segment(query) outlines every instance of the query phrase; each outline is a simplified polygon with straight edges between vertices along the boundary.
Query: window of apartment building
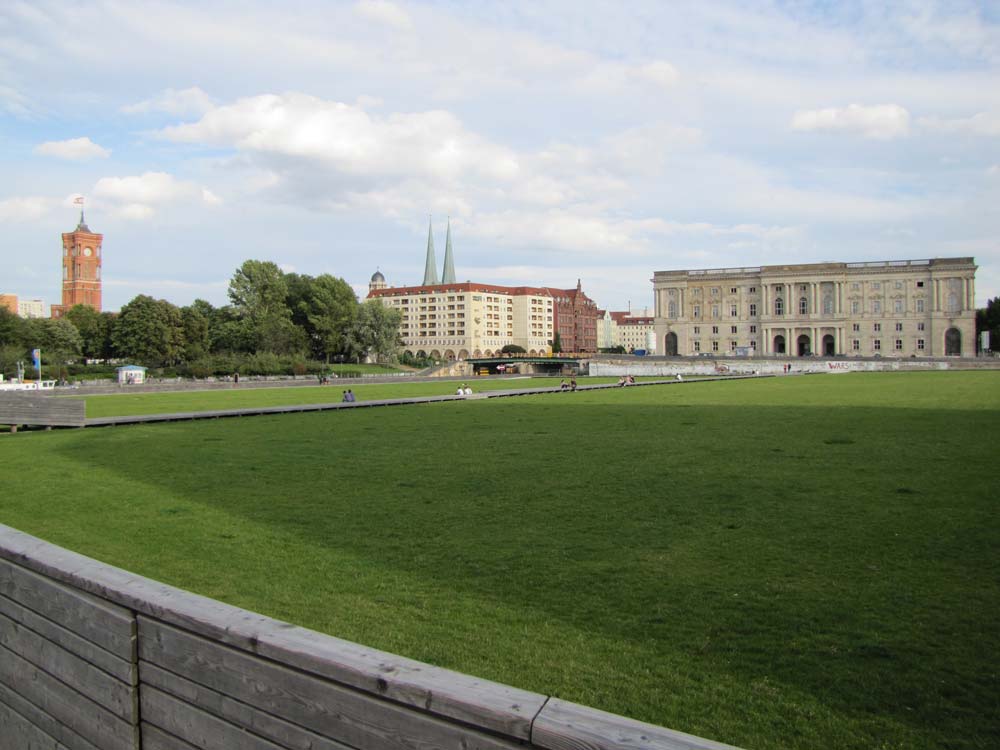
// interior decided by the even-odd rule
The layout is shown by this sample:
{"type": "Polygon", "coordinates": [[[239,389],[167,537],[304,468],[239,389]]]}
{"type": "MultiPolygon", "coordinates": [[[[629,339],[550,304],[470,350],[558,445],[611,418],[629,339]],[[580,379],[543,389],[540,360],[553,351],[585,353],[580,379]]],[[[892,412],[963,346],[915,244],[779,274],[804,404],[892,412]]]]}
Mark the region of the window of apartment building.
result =
{"type": "Polygon", "coordinates": [[[779,297],[775,299],[774,306],[774,313],[777,317],[783,315],[783,299],[779,297]]]}
{"type": "Polygon", "coordinates": [[[756,291],[756,287],[750,287],[749,289],[749,293],[751,294],[755,294],[757,290],[756,291]]]}
{"type": "Polygon", "coordinates": [[[872,302],[872,314],[881,314],[881,300],[875,299],[872,302]]]}
{"type": "Polygon", "coordinates": [[[671,300],[668,304],[668,317],[673,318],[677,318],[677,303],[671,300]]]}
{"type": "Polygon", "coordinates": [[[871,282],[871,288],[874,290],[880,290],[881,288],[881,283],[879,282],[871,282]]]}
{"type": "Polygon", "coordinates": [[[712,318],[716,318],[720,317],[720,307],[717,303],[712,306],[712,318]]]}
{"type": "Polygon", "coordinates": [[[917,281],[916,283],[916,287],[919,288],[923,288],[924,286],[924,282],[922,281],[917,281]]]}
{"type": "Polygon", "coordinates": [[[700,341],[695,341],[694,344],[694,351],[696,352],[700,352],[701,350],[701,346],[700,341]]]}
{"type": "Polygon", "coordinates": [[[851,314],[856,315],[860,313],[860,302],[857,300],[851,300],[851,314]]]}
{"type": "Polygon", "coordinates": [[[903,343],[902,339],[896,339],[894,343],[894,347],[896,351],[902,351],[903,347],[903,343]]]}
{"type": "Polygon", "coordinates": [[[898,299],[894,301],[894,313],[899,314],[903,313],[903,301],[898,299]]]}
{"type": "Polygon", "coordinates": [[[947,295],[946,312],[952,313],[959,312],[961,308],[960,307],[958,301],[958,295],[952,292],[947,295]]]}
{"type": "Polygon", "coordinates": [[[823,315],[829,315],[833,314],[833,300],[832,296],[825,296],[823,299],[823,315]]]}
{"type": "Polygon", "coordinates": [[[700,334],[700,328],[699,326],[695,326],[694,328],[693,326],[693,332],[695,335],[700,334]]]}
{"type": "Polygon", "coordinates": [[[852,342],[852,350],[855,351],[859,351],[860,349],[860,340],[858,339],[853,339],[852,342]]]}
{"type": "Polygon", "coordinates": [[[925,326],[924,322],[919,322],[915,325],[918,331],[923,331],[925,330],[925,326]]]}
{"type": "Polygon", "coordinates": [[[860,330],[860,324],[856,323],[855,322],[852,326],[853,333],[854,332],[859,332],[860,330]]]}
{"type": "Polygon", "coordinates": [[[696,317],[700,317],[701,310],[700,305],[694,305],[693,308],[693,317],[698,318],[696,317]]]}
{"type": "Polygon", "coordinates": [[[799,301],[799,314],[802,315],[808,314],[808,301],[806,297],[801,297],[799,301]]]}
{"type": "Polygon", "coordinates": [[[711,290],[711,294],[714,296],[718,296],[721,290],[717,287],[712,287],[711,290]]]}
{"type": "Polygon", "coordinates": [[[719,342],[717,341],[713,341],[712,344],[712,350],[715,352],[719,351],[719,342]]]}
{"type": "Polygon", "coordinates": [[[731,340],[730,343],[730,351],[734,351],[738,345],[736,340],[731,340]]]}
{"type": "Polygon", "coordinates": [[[749,329],[750,331],[750,333],[756,333],[757,331],[757,326],[755,325],[751,325],[749,329]]]}
{"type": "Polygon", "coordinates": [[[754,318],[757,314],[757,307],[756,303],[751,303],[749,306],[749,315],[754,318]]]}
{"type": "Polygon", "coordinates": [[[876,352],[881,350],[881,340],[879,339],[874,339],[873,344],[873,348],[876,352]]]}
{"type": "Polygon", "coordinates": [[[859,291],[860,289],[860,283],[858,282],[853,282],[851,285],[851,290],[854,291],[859,291]]]}
{"type": "Polygon", "coordinates": [[[712,333],[714,334],[718,334],[719,332],[719,327],[717,326],[712,326],[712,333]]]}
{"type": "Polygon", "coordinates": [[[737,317],[738,315],[738,308],[736,304],[731,304],[730,307],[730,316],[733,317],[737,317]]]}
{"type": "Polygon", "coordinates": [[[923,339],[917,339],[916,344],[917,351],[918,350],[923,351],[925,348],[925,340],[923,339]]]}
{"type": "Polygon", "coordinates": [[[756,350],[756,341],[750,341],[750,347],[752,350],[756,350]]]}
{"type": "Polygon", "coordinates": [[[916,299],[915,302],[915,311],[918,313],[924,313],[925,304],[923,299],[916,299]]]}
{"type": "Polygon", "coordinates": [[[895,329],[898,333],[903,331],[903,323],[898,321],[895,325],[895,329]]]}
{"type": "Polygon", "coordinates": [[[732,287],[731,289],[730,287],[730,294],[734,294],[733,295],[737,294],[737,289],[736,287],[732,287]]]}
{"type": "Polygon", "coordinates": [[[737,326],[733,325],[735,326],[731,326],[731,332],[732,334],[736,334],[737,332],[737,326]]]}
{"type": "Polygon", "coordinates": [[[901,281],[896,281],[895,284],[895,288],[898,290],[903,288],[903,282],[901,281]]]}
{"type": "Polygon", "coordinates": [[[879,323],[874,323],[873,326],[873,332],[880,332],[881,330],[881,324],[879,323]]]}

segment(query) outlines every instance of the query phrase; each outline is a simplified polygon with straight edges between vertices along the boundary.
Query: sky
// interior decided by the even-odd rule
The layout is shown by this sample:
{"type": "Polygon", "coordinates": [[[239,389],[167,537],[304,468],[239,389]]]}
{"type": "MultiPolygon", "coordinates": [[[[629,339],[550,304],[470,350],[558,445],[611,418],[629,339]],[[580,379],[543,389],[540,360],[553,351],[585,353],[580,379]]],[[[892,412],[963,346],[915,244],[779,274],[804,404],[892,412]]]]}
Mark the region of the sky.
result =
{"type": "Polygon", "coordinates": [[[389,0],[259,2],[255,0],[4,0],[0,5],[0,176],[0,292],[59,303],[62,234],[75,228],[82,194],[89,228],[103,234],[103,308],[114,311],[140,293],[186,305],[198,297],[222,306],[234,271],[245,259],[271,260],[290,273],[342,276],[363,296],[376,269],[394,286],[421,283],[429,226],[433,229],[440,274],[449,219],[459,281],[582,288],[603,309],[650,307],[654,271],[833,261],[851,262],[973,256],[977,263],[976,306],[1000,294],[1000,2],[793,0],[778,2],[569,0],[393,2],[389,0]]]}

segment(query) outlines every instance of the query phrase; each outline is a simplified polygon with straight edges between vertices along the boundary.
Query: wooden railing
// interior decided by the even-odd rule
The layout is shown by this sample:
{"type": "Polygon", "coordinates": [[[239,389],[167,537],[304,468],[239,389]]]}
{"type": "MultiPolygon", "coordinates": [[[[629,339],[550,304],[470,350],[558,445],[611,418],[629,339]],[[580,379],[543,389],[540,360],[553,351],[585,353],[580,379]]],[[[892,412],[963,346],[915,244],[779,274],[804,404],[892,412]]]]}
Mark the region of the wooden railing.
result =
{"type": "Polygon", "coordinates": [[[453,750],[576,749],[723,750],[729,746],[429,665],[300,628],[143,578],[84,557],[0,524],[0,747],[81,750],[208,750],[413,750],[417,748],[453,750]]]}

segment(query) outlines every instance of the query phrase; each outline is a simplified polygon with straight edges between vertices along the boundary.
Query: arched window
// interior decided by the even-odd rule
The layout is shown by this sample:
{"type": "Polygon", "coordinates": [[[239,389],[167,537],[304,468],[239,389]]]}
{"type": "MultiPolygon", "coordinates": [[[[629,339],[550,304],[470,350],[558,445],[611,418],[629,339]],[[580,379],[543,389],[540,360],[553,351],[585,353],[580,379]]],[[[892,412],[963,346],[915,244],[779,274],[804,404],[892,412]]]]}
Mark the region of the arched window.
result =
{"type": "Polygon", "coordinates": [[[780,297],[776,297],[774,304],[774,313],[777,317],[783,315],[783,299],[780,297]]]}
{"type": "Polygon", "coordinates": [[[808,309],[808,302],[806,297],[801,297],[799,301],[799,314],[802,315],[808,314],[809,310],[808,309]]]}

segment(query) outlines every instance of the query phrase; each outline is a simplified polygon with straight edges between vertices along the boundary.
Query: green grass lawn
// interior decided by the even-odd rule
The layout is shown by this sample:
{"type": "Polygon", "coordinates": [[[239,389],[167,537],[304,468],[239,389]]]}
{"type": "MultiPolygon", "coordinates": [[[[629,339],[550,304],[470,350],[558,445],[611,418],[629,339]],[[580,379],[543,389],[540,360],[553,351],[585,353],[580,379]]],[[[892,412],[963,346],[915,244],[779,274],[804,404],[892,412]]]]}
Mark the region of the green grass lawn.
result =
{"type": "MultiPolygon", "coordinates": [[[[340,383],[333,381],[331,385],[294,386],[278,386],[271,388],[250,388],[235,386],[226,389],[128,393],[82,396],[65,396],[69,398],[83,398],[86,402],[86,413],[88,417],[122,416],[278,406],[339,402],[345,389],[351,388],[359,401],[453,394],[461,381],[437,380],[417,382],[361,383],[340,383]]],[[[558,387],[561,379],[548,377],[532,378],[511,377],[502,379],[464,380],[476,392],[511,389],[558,387]]],[[[580,378],[580,384],[617,383],[617,378],[580,378]]]]}
{"type": "Polygon", "coordinates": [[[215,421],[31,433],[0,437],[4,485],[0,521],[115,565],[228,602],[382,649],[749,748],[994,748],[1000,735],[1000,541],[996,447],[1000,441],[1000,373],[939,372],[774,378],[215,421]]]}

